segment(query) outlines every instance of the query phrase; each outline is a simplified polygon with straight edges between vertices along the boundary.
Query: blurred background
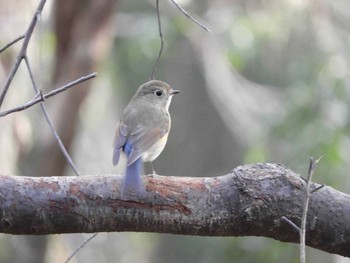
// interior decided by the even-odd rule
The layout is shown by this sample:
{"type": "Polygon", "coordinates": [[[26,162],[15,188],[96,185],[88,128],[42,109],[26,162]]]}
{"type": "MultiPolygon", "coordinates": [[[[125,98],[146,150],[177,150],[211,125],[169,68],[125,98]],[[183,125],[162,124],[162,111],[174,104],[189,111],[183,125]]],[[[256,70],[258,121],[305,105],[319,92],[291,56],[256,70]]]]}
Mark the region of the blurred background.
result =
{"type": "MultiPolygon", "coordinates": [[[[346,193],[350,192],[349,170],[350,148],[350,76],[349,72],[350,54],[350,10],[348,0],[320,1],[293,0],[279,1],[240,0],[236,1],[219,0],[205,1],[178,0],[179,4],[210,28],[213,32],[207,33],[180,13],[170,1],[161,1],[161,15],[165,47],[156,72],[156,78],[166,81],[175,89],[181,90],[181,95],[176,96],[171,104],[172,127],[167,146],[154,165],[159,174],[178,176],[215,176],[225,174],[240,164],[260,162],[279,162],[301,174],[305,174],[310,156],[323,156],[314,176],[314,181],[326,184],[346,193]]],[[[71,1],[48,1],[29,45],[28,53],[39,88],[46,92],[96,70],[98,77],[46,101],[46,105],[57,130],[82,174],[123,173],[124,164],[112,168],[112,143],[115,126],[123,109],[140,84],[148,80],[159,46],[158,32],[154,1],[75,0],[71,1]]],[[[259,237],[200,237],[137,233],[101,233],[74,257],[73,262],[160,262],[283,262],[288,263],[299,262],[299,246],[259,237]]],[[[0,119],[0,174],[51,176],[74,175],[61,154],[39,107],[35,106],[23,112],[13,114],[0,119]]],[[[32,263],[51,262],[64,262],[74,249],[91,235],[85,234],[55,235],[42,237],[28,236],[15,236],[0,234],[0,262],[32,263]]],[[[0,46],[4,45],[25,32],[39,1],[0,1],[0,46]]],[[[35,95],[23,63],[18,71],[3,105],[2,110],[25,103],[35,95]]],[[[22,43],[17,44],[0,54],[0,84],[1,90],[22,43]]],[[[350,262],[348,259],[308,248],[307,253],[308,262],[350,262]]]]}

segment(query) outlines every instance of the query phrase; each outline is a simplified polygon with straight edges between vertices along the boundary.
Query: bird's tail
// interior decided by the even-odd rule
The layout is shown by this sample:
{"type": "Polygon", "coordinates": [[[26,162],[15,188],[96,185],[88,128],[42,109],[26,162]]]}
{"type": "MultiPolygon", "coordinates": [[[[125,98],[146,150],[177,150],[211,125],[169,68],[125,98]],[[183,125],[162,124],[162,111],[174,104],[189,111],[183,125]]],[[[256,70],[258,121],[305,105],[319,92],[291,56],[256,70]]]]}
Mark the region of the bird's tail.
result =
{"type": "Polygon", "coordinates": [[[122,189],[122,196],[125,197],[139,197],[145,194],[145,187],[141,176],[142,168],[142,162],[141,158],[140,158],[135,161],[135,162],[128,166],[127,166],[123,184],[122,189]]]}

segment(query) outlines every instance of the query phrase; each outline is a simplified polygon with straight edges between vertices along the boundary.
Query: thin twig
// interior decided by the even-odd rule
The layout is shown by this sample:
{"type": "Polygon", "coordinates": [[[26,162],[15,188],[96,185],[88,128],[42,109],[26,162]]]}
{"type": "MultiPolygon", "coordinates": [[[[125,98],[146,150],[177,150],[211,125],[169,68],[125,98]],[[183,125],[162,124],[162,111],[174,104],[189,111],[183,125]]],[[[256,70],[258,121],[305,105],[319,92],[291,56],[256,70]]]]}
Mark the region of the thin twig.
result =
{"type": "Polygon", "coordinates": [[[63,86],[51,91],[51,92],[42,95],[40,90],[33,99],[22,105],[5,111],[0,112],[0,117],[3,117],[9,114],[16,112],[22,111],[31,107],[40,102],[44,101],[44,100],[64,91],[81,83],[97,76],[96,72],[82,77],[63,86]]]}
{"type": "Polygon", "coordinates": [[[22,56],[18,55],[7,79],[6,80],[4,87],[0,96],[0,110],[2,105],[2,104],[7,92],[10,85],[16,73],[23,58],[22,56]]]}
{"type": "MultiPolygon", "coordinates": [[[[68,163],[71,167],[77,176],[80,176],[80,173],[75,166],[65,147],[62,142],[50,119],[47,112],[46,108],[43,102],[39,102],[46,120],[60,148],[68,163]]],[[[28,70],[32,84],[33,87],[36,93],[40,92],[39,91],[37,87],[29,61],[26,55],[24,58],[26,66],[28,70]]]]}
{"type": "Polygon", "coordinates": [[[95,237],[96,237],[98,233],[94,233],[94,234],[82,243],[79,247],[75,249],[71,255],[70,255],[64,263],[68,263],[83,247],[91,240],[95,237]]]}
{"type": "Polygon", "coordinates": [[[18,37],[4,46],[0,48],[0,53],[1,53],[8,48],[19,41],[25,37],[25,35],[22,35],[18,37]]]}
{"type": "Polygon", "coordinates": [[[297,231],[298,231],[299,234],[300,232],[300,228],[290,220],[286,217],[284,216],[282,216],[281,219],[289,224],[297,231]]]}
{"type": "Polygon", "coordinates": [[[7,78],[0,96],[0,109],[1,107],[7,92],[14,77],[18,69],[21,62],[25,57],[27,52],[27,48],[37,22],[39,19],[42,11],[45,4],[46,0],[41,0],[29,26],[25,34],[24,40],[20,51],[16,58],[16,60],[9,74],[8,78],[7,78]]]}
{"type": "Polygon", "coordinates": [[[319,186],[311,191],[311,195],[312,194],[318,191],[324,187],[326,185],[323,184],[319,186]]]}
{"type": "Polygon", "coordinates": [[[162,54],[164,45],[163,37],[162,32],[161,24],[160,13],[159,4],[159,0],[156,0],[156,4],[157,16],[158,26],[160,41],[160,47],[159,52],[157,56],[154,64],[152,70],[150,77],[150,80],[154,80],[155,69],[156,69],[158,62],[162,54]]]}
{"type": "Polygon", "coordinates": [[[70,88],[76,85],[86,81],[93,78],[97,76],[97,73],[95,72],[90,74],[89,74],[71,82],[65,85],[50,92],[44,95],[44,99],[46,99],[57,94],[70,88]]]}
{"type": "Polygon", "coordinates": [[[41,93],[42,92],[40,92],[36,94],[33,99],[26,103],[20,106],[14,107],[16,108],[11,108],[11,109],[0,112],[0,117],[3,117],[12,113],[22,111],[27,109],[41,101],[45,100],[44,99],[41,93]]]}
{"type": "Polygon", "coordinates": [[[306,196],[301,220],[300,235],[300,261],[301,263],[305,263],[306,255],[305,251],[306,227],[307,215],[310,198],[312,194],[310,188],[314,171],[318,163],[322,157],[321,157],[315,161],[311,156],[310,160],[308,172],[307,182],[306,187],[306,196]]]}
{"type": "Polygon", "coordinates": [[[290,224],[294,229],[298,231],[300,239],[300,263],[305,263],[306,255],[305,251],[306,247],[305,243],[306,235],[306,225],[308,208],[311,195],[315,192],[323,188],[325,186],[323,185],[319,186],[316,188],[312,190],[310,189],[312,181],[312,177],[315,169],[319,161],[321,160],[322,156],[319,158],[315,162],[311,156],[308,169],[308,175],[306,179],[302,177],[301,177],[306,183],[306,187],[305,192],[306,190],[306,196],[304,204],[303,209],[301,220],[301,226],[300,228],[290,220],[287,217],[283,216],[280,218],[284,221],[290,224]]]}
{"type": "Polygon", "coordinates": [[[171,0],[171,1],[185,16],[197,24],[202,28],[208,32],[211,32],[209,28],[204,25],[194,18],[184,9],[174,0],[171,0]]]}

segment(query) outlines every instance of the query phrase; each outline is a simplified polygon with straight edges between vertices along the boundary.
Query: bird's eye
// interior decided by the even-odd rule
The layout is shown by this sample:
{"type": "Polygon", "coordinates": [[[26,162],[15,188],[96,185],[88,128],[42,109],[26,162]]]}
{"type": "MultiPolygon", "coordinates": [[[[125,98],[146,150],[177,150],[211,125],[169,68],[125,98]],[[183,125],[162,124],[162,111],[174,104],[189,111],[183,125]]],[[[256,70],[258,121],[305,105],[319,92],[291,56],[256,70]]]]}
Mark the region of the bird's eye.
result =
{"type": "Polygon", "coordinates": [[[163,95],[163,91],[161,90],[156,90],[155,93],[155,95],[159,97],[163,95]]]}

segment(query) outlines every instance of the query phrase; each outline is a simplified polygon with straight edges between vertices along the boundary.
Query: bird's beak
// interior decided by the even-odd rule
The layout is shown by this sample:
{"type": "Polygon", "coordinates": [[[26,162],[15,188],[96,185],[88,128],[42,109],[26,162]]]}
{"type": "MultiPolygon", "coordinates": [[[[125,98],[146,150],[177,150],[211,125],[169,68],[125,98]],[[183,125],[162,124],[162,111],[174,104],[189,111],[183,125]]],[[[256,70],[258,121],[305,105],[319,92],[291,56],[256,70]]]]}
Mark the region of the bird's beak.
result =
{"type": "Polygon", "coordinates": [[[178,90],[172,90],[170,93],[171,96],[177,94],[181,92],[178,90]]]}

